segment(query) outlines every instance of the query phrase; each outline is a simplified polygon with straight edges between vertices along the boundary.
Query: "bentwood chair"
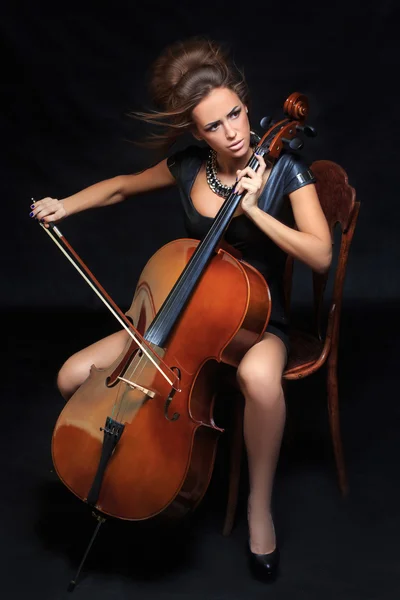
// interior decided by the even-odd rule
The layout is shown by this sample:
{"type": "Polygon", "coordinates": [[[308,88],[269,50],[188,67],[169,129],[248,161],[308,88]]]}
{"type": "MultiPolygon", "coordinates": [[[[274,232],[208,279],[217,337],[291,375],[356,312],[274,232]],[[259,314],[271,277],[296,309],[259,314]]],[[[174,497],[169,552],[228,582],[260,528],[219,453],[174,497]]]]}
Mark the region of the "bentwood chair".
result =
{"type": "MultiPolygon", "coordinates": [[[[290,342],[290,351],[286,368],[283,374],[284,389],[288,380],[294,381],[309,376],[325,365],[327,380],[327,398],[329,421],[339,487],[343,497],[348,492],[348,485],[340,430],[337,371],[339,330],[344,280],[349,252],[357,220],[360,204],[356,199],[355,189],[349,185],[346,172],[336,163],[324,159],[313,163],[311,168],[317,180],[316,185],[321,205],[331,230],[332,242],[336,224],[340,225],[340,246],[338,258],[326,274],[313,273],[313,328],[308,330],[289,330],[290,342]],[[324,295],[330,270],[333,270],[333,291],[327,318],[323,319],[324,295]]],[[[234,417],[231,436],[229,488],[223,535],[230,535],[234,522],[238,497],[243,440],[243,412],[244,402],[236,384],[235,389],[234,417]]],[[[293,268],[293,259],[289,257],[286,265],[284,286],[286,307],[289,313],[291,295],[293,268]]]]}

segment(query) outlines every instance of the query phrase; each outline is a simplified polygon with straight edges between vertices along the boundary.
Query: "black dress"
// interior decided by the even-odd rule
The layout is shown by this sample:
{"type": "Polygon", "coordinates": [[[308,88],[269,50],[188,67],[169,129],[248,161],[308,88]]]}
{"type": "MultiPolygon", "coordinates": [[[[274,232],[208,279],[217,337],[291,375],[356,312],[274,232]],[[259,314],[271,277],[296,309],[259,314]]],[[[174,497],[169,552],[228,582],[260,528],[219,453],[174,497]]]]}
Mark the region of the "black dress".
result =
{"type": "MultiPolygon", "coordinates": [[[[289,341],[287,331],[288,321],[284,306],[283,277],[287,254],[282,250],[244,214],[232,218],[224,237],[226,242],[241,252],[244,261],[255,267],[265,278],[270,288],[272,303],[270,320],[266,330],[278,336],[289,351],[289,341]]],[[[317,180],[302,159],[295,155],[284,153],[278,158],[257,203],[260,208],[289,227],[294,227],[294,218],[288,194],[317,180]]],[[[191,199],[191,191],[198,172],[207,158],[210,149],[193,145],[170,156],[167,161],[168,166],[178,185],[184,214],[184,222],[188,237],[201,240],[211,227],[214,219],[200,214],[195,208],[191,199]]]]}

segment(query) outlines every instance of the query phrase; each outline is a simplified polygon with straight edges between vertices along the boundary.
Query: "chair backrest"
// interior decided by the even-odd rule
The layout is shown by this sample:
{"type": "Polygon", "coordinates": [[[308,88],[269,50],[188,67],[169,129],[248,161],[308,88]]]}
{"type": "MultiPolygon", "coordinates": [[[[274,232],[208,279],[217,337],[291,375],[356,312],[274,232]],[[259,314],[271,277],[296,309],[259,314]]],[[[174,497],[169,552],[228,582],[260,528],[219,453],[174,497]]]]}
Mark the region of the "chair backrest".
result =
{"type": "MultiPolygon", "coordinates": [[[[318,160],[311,165],[311,169],[317,179],[316,186],[321,205],[329,225],[333,244],[335,226],[339,224],[341,231],[339,255],[336,264],[332,264],[331,269],[335,268],[332,296],[326,332],[326,336],[331,336],[331,345],[337,352],[337,344],[339,332],[339,325],[344,281],[349,251],[357,220],[360,204],[355,200],[356,196],[355,189],[349,185],[347,173],[336,163],[326,160],[318,160]]],[[[314,316],[315,332],[322,340],[322,319],[324,294],[329,274],[330,270],[323,274],[313,273],[314,316]]],[[[286,266],[284,283],[286,307],[289,312],[293,269],[293,257],[288,257],[286,266]]]]}

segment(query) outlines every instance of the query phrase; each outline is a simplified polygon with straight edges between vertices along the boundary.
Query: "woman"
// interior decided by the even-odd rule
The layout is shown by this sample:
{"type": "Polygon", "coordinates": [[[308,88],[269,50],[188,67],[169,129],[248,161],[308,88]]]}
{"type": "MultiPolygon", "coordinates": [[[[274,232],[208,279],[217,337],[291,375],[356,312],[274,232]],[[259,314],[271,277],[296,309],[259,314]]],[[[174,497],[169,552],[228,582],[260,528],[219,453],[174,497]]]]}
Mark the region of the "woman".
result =
{"type": "MultiPolygon", "coordinates": [[[[253,152],[254,142],[248,116],[248,93],[244,78],[217,44],[203,39],[192,39],[169,46],[156,62],[151,73],[151,93],[158,112],[136,114],[147,122],[164,124],[165,131],[157,140],[167,148],[183,133],[190,132],[202,145],[192,145],[140,173],[115,177],[98,183],[62,200],[45,198],[32,205],[30,215],[44,223],[55,222],[82,210],[113,204],[146,191],[174,185],[179,187],[188,236],[200,240],[209,229],[216,214],[234,185],[237,191],[245,193],[226,233],[225,240],[241,251],[244,259],[255,267],[265,276],[271,290],[272,302],[271,319],[263,339],[249,350],[238,367],[237,378],[245,399],[244,433],[248,458],[250,489],[248,503],[250,564],[268,580],[277,574],[279,557],[270,507],[273,482],[285,421],[285,404],[281,381],[288,350],[287,321],[283,306],[282,279],[287,253],[302,261],[318,272],[327,271],[331,261],[331,235],[317,196],[312,173],[299,158],[288,154],[281,155],[273,169],[258,155],[260,165],[257,172],[245,167],[253,152]]],[[[62,367],[58,376],[58,388],[67,401],[88,376],[91,364],[101,368],[110,365],[125,348],[128,333],[120,330],[71,356],[62,367]]]]}

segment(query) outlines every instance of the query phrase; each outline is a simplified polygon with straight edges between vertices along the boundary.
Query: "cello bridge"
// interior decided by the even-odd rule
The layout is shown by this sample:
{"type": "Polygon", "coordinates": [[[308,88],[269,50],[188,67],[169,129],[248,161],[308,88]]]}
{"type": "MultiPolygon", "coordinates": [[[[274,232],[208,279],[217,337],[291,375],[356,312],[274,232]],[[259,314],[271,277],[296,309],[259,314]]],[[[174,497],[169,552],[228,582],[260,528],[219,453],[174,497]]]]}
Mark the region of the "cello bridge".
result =
{"type": "Polygon", "coordinates": [[[142,392],[151,398],[154,398],[155,394],[156,393],[136,383],[124,378],[120,376],[116,378],[124,382],[130,386],[131,388],[136,389],[142,392]]]}

